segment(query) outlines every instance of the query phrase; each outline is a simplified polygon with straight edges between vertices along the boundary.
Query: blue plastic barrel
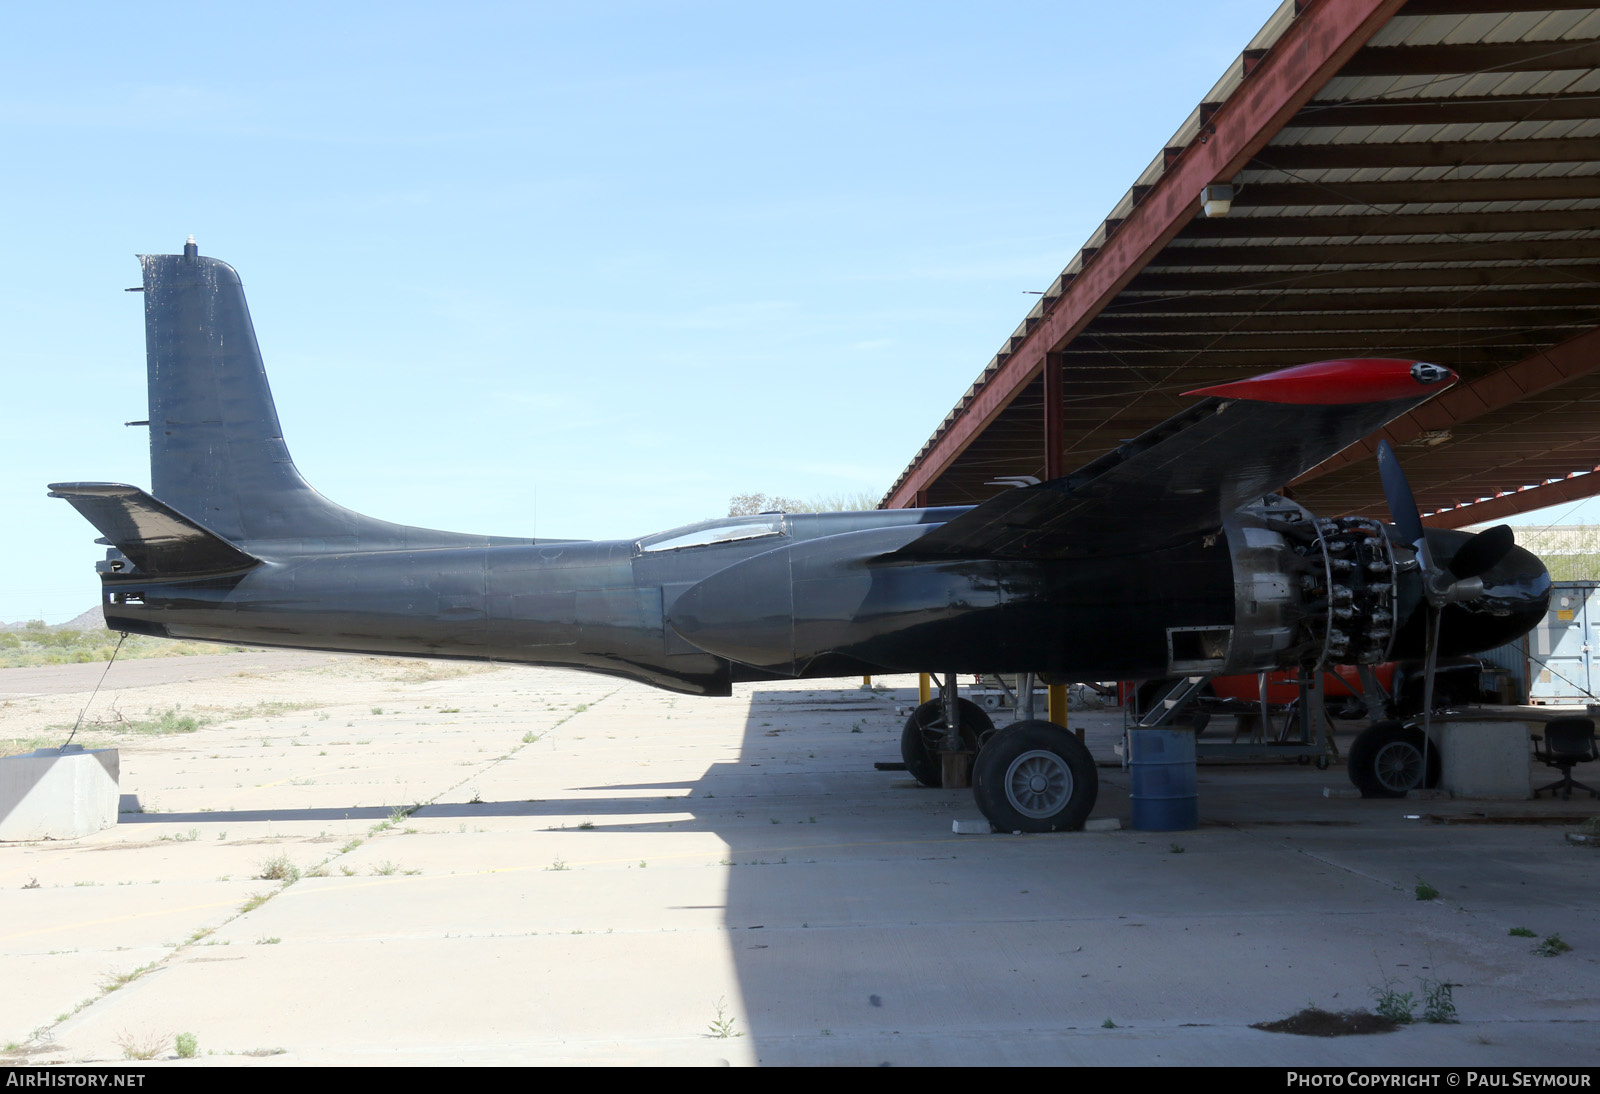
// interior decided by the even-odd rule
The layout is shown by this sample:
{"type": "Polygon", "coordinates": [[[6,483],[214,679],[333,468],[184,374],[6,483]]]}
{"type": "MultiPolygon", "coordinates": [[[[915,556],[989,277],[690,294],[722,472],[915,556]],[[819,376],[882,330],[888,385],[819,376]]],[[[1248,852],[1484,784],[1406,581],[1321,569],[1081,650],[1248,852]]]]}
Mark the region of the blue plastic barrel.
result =
{"type": "Polygon", "coordinates": [[[1131,779],[1132,829],[1146,831],[1177,831],[1199,828],[1198,811],[1195,733],[1188,731],[1161,729],[1134,729],[1129,731],[1129,766],[1131,779]]]}

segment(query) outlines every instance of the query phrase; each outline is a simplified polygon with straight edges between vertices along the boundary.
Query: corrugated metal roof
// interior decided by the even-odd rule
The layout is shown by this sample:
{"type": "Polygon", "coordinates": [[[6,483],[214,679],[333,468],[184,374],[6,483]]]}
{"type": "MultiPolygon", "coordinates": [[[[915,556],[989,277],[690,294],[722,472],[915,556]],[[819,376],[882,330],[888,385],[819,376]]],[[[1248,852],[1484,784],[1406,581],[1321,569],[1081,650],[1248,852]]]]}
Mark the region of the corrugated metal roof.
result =
{"type": "MultiPolygon", "coordinates": [[[[1067,426],[1062,439],[1069,469],[1170,415],[1182,390],[1325,356],[1386,355],[1422,357],[1455,367],[1469,382],[1529,361],[1600,324],[1600,8],[1548,2],[1543,11],[1515,0],[1412,0],[1369,34],[1234,175],[1235,207],[1225,220],[1190,219],[1069,337],[1042,349],[1031,340],[1144,199],[1209,134],[1274,46],[1303,19],[1334,20],[1370,0],[1319,0],[1299,12],[1286,0],[991,359],[890,493],[906,505],[905,485],[914,479],[927,505],[982,500],[995,474],[1041,474],[1045,467],[1043,382],[1002,366],[1024,348],[1064,370],[1067,426]],[[975,431],[968,417],[979,404],[990,417],[975,431]],[[961,435],[958,452],[945,435],[961,435]]],[[[1519,414],[1511,433],[1530,457],[1504,460],[1505,426],[1496,427],[1496,462],[1477,457],[1492,446],[1472,429],[1432,448],[1413,484],[1424,506],[1456,505],[1469,472],[1487,494],[1515,488],[1525,476],[1555,465],[1533,456],[1548,441],[1571,471],[1600,464],[1600,426],[1554,420],[1556,397],[1519,414]]],[[[1370,469],[1348,469],[1298,485],[1302,500],[1334,509],[1382,501],[1370,469]]]]}

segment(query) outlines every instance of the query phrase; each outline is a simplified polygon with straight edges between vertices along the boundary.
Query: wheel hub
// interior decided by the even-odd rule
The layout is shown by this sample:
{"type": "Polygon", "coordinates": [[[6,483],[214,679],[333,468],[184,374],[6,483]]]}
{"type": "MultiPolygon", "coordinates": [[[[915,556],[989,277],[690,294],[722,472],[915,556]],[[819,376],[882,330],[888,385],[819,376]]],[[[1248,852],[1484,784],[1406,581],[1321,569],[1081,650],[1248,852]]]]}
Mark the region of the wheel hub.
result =
{"type": "Polygon", "coordinates": [[[1393,742],[1380,749],[1374,761],[1374,771],[1377,778],[1384,787],[1393,790],[1408,790],[1420,785],[1423,762],[1420,752],[1413,746],[1404,742],[1393,742]]]}
{"type": "Polygon", "coordinates": [[[1041,819],[1052,817],[1061,812],[1073,796],[1074,786],[1072,774],[1065,761],[1054,753],[1043,750],[1031,750],[1017,757],[1008,768],[1004,783],[1009,803],[1025,816],[1041,819]]]}

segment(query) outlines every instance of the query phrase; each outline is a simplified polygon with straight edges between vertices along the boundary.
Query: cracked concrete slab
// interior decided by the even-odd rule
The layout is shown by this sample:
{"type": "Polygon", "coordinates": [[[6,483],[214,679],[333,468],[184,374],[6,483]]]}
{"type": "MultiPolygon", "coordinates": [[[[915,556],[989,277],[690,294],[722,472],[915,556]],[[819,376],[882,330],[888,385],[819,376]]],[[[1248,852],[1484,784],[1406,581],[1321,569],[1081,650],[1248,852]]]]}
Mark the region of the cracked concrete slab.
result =
{"type": "MultiPolygon", "coordinates": [[[[890,691],[863,691],[856,681],[745,686],[730,699],[696,699],[561,671],[335,658],[267,661],[141,680],[135,662],[113,690],[121,709],[201,711],[216,719],[186,734],[100,733],[123,750],[123,795],[147,809],[83,840],[0,845],[0,957],[11,992],[0,993],[0,1038],[16,1062],[118,1062],[128,1041],[195,1034],[204,1064],[1268,1064],[1600,1064],[1596,852],[1564,841],[1565,824],[1430,824],[1425,815],[1539,815],[1571,822],[1596,812],[1592,802],[1380,802],[1323,793],[1346,785],[1342,771],[1275,763],[1200,767],[1200,829],[1172,834],[1129,831],[1128,781],[1110,753],[1122,725],[1116,711],[1076,715],[1102,765],[1098,818],[1120,818],[1122,830],[1049,836],[953,835],[950,821],[979,815],[966,792],[924,789],[873,762],[895,759],[911,680],[890,691]],[[1363,1009],[1385,983],[1416,994],[1448,982],[1461,1021],[1331,1041],[1250,1029],[1308,1006],[1363,1009]],[[1532,943],[1557,933],[1574,948],[1557,958],[1535,955],[1532,943]]],[[[88,695],[28,679],[28,732],[42,731],[88,695]]]]}

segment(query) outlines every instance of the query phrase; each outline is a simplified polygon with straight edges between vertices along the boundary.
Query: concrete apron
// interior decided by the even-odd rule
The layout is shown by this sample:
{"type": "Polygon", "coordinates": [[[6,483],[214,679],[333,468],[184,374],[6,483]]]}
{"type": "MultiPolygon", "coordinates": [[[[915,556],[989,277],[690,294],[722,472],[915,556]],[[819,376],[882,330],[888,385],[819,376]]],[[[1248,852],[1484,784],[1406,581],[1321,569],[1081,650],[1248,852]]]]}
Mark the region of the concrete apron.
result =
{"type": "MultiPolygon", "coordinates": [[[[897,758],[903,711],[915,705],[914,677],[891,693],[783,684],[743,688],[731,699],[693,699],[566,672],[511,669],[454,678],[375,681],[340,701],[207,727],[190,734],[122,742],[123,790],[144,806],[114,829],[73,841],[0,846],[0,959],[15,990],[0,993],[0,1042],[23,1042],[7,1060],[116,1062],[149,1046],[170,1058],[175,1033],[194,1034],[202,1064],[776,1063],[913,1064],[1598,1064],[1600,880],[1592,850],[1565,843],[1562,824],[1427,823],[1424,812],[1468,822],[1485,812],[1584,818],[1590,804],[1365,801],[1347,796],[1344,772],[1280,764],[1199,767],[1199,830],[1174,833],[1121,831],[1050,836],[951,835],[951,820],[978,817],[967,791],[926,790],[872,763],[897,758]],[[1330,1041],[1252,1030],[1308,1006],[1364,1010],[1384,988],[1416,994],[1449,982],[1461,1022],[1330,1041]],[[1556,933],[1574,949],[1556,958],[1535,955],[1532,944],[1556,933]],[[1418,900],[1419,880],[1440,898],[1418,900]]],[[[1116,712],[1074,716],[1103,762],[1097,818],[1130,819],[1128,781],[1110,753],[1122,725],[1116,712]]],[[[286,703],[312,692],[308,669],[274,675],[286,703]]]]}

